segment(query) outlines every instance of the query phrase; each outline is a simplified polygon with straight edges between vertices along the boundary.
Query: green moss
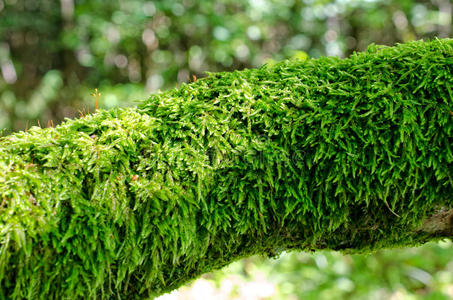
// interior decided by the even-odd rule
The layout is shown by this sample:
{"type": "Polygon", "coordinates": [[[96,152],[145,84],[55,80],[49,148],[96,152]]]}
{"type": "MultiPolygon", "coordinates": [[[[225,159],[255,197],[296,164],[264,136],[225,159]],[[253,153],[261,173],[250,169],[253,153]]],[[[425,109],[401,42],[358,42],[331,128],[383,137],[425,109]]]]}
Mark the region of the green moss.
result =
{"type": "Polygon", "coordinates": [[[253,254],[276,255],[287,249],[309,250],[326,249],[365,252],[384,247],[410,246],[446,236],[417,230],[424,220],[441,207],[453,207],[453,95],[453,39],[421,41],[389,47],[371,46],[367,51],[343,60],[332,57],[302,61],[286,61],[258,69],[212,74],[193,83],[153,96],[138,107],[99,111],[82,119],[70,120],[53,129],[36,128],[1,138],[0,146],[0,299],[144,298],[169,291],[202,274],[253,254]]]}

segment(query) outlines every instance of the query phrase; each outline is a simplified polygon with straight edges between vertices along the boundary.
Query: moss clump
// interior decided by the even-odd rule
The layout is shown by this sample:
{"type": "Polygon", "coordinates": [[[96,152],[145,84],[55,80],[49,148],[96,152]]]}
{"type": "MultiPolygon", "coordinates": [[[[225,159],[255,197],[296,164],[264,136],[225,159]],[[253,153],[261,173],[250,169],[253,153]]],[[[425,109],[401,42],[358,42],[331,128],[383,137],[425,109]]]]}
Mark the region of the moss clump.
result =
{"type": "Polygon", "coordinates": [[[310,250],[325,249],[368,251],[384,247],[409,246],[452,235],[450,230],[421,230],[424,220],[453,206],[453,95],[453,39],[421,41],[389,47],[372,46],[366,51],[342,60],[333,57],[300,61],[287,61],[257,69],[214,74],[190,84],[153,96],[138,107],[101,111],[81,119],[69,120],[55,128],[41,129],[37,128],[3,137],[0,144],[0,297],[9,299],[144,298],[169,291],[202,274],[252,254],[275,255],[286,249],[310,250]]]}

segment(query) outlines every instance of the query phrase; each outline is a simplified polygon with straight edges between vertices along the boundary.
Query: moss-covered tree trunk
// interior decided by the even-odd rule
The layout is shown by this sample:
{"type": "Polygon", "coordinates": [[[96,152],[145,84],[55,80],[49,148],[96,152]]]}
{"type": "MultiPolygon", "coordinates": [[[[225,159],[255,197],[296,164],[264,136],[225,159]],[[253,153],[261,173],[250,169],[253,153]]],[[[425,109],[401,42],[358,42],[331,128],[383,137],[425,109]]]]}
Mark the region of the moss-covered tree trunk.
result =
{"type": "Polygon", "coordinates": [[[327,58],[283,62],[258,69],[214,74],[190,84],[153,96],[138,107],[101,111],[76,120],[69,120],[55,128],[36,128],[0,138],[0,299],[143,298],[169,291],[202,274],[252,254],[276,255],[283,250],[332,249],[350,251],[369,251],[383,247],[410,246],[453,235],[453,39],[413,42],[392,47],[372,47],[347,59],[327,58]]]}

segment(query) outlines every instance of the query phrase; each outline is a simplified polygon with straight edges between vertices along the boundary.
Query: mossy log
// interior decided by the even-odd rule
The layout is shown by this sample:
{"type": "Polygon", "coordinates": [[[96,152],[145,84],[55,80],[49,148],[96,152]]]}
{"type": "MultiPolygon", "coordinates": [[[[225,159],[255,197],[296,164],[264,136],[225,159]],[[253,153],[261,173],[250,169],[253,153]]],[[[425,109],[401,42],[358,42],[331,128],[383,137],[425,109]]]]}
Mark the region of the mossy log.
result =
{"type": "Polygon", "coordinates": [[[343,60],[331,57],[317,59],[286,61],[256,69],[210,74],[205,78],[153,96],[136,107],[100,111],[82,118],[66,121],[55,128],[34,128],[0,138],[0,299],[111,299],[143,299],[167,292],[202,274],[222,267],[237,259],[256,254],[274,256],[285,250],[315,251],[322,248],[351,252],[368,252],[380,248],[410,246],[453,236],[453,39],[412,42],[391,47],[371,46],[367,51],[343,60]]]}

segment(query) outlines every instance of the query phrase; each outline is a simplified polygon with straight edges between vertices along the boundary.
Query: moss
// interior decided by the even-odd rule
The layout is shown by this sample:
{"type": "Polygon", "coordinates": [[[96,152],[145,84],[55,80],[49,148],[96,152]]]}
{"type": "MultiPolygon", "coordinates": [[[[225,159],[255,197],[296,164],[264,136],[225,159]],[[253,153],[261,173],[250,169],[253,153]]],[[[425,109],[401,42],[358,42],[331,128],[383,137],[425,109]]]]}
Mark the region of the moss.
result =
{"type": "Polygon", "coordinates": [[[371,46],[365,53],[357,53],[345,60],[329,57],[299,61],[286,61],[257,69],[211,74],[193,83],[152,96],[137,107],[101,111],[48,129],[32,128],[0,139],[0,297],[9,299],[144,298],[167,292],[196,277],[240,258],[255,254],[274,256],[284,250],[303,250],[331,249],[359,252],[366,252],[385,247],[411,246],[447,236],[452,230],[420,230],[422,224],[439,210],[453,209],[453,95],[453,39],[420,41],[389,47],[371,46]]]}

